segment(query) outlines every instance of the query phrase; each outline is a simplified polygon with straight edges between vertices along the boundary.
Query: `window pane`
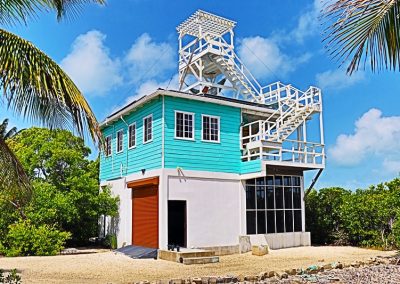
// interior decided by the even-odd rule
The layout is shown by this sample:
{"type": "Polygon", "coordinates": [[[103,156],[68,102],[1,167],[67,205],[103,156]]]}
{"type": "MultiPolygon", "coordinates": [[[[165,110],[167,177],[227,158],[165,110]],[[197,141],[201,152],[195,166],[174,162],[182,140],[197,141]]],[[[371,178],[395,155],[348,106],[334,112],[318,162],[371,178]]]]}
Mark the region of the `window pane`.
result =
{"type": "Polygon", "coordinates": [[[292,185],[291,178],[290,176],[284,176],[284,185],[287,186],[291,186],[292,185]]]}
{"type": "Polygon", "coordinates": [[[255,179],[248,179],[250,180],[246,180],[246,184],[253,184],[254,186],[255,182],[255,179]]]}
{"type": "Polygon", "coordinates": [[[285,208],[283,206],[283,187],[276,187],[275,190],[275,203],[276,209],[281,209],[285,208]]]}
{"type": "Polygon", "coordinates": [[[285,209],[292,209],[292,187],[285,187],[284,190],[284,197],[285,205],[285,209]]]}
{"type": "Polygon", "coordinates": [[[247,186],[246,189],[246,208],[249,209],[255,209],[255,187],[253,186],[247,186]]]}
{"type": "Polygon", "coordinates": [[[277,233],[281,233],[284,232],[284,211],[282,210],[277,210],[276,213],[276,225],[277,233]]]}
{"type": "Polygon", "coordinates": [[[266,226],[265,211],[263,210],[258,210],[257,213],[257,234],[265,234],[266,232],[266,226]]]}
{"type": "Polygon", "coordinates": [[[285,224],[286,232],[293,232],[293,211],[291,210],[285,210],[285,224]]]}
{"type": "Polygon", "coordinates": [[[294,208],[297,209],[301,209],[301,188],[299,187],[293,187],[293,200],[294,208]]]}
{"type": "Polygon", "coordinates": [[[246,215],[247,227],[247,234],[256,234],[256,212],[254,211],[247,211],[246,215]]]}
{"type": "Polygon", "coordinates": [[[267,211],[267,233],[275,233],[275,211],[267,211]]]}
{"type": "Polygon", "coordinates": [[[297,232],[301,232],[302,230],[302,221],[301,210],[294,210],[294,231],[297,232]]]}
{"type": "Polygon", "coordinates": [[[266,184],[269,185],[274,185],[274,177],[272,176],[267,176],[266,179],[266,184]]]}
{"type": "Polygon", "coordinates": [[[263,177],[259,178],[256,179],[256,184],[259,185],[264,185],[265,183],[265,178],[263,177]]]}
{"type": "Polygon", "coordinates": [[[266,189],[266,197],[267,205],[267,209],[274,209],[274,187],[270,186],[267,186],[266,189]]]}
{"type": "Polygon", "coordinates": [[[275,176],[275,185],[282,185],[283,184],[282,177],[283,176],[275,176]]]}
{"type": "Polygon", "coordinates": [[[300,177],[292,177],[292,185],[295,186],[300,186],[300,177]]]}
{"type": "Polygon", "coordinates": [[[263,186],[256,186],[257,204],[257,209],[265,209],[265,187],[263,186]]]}

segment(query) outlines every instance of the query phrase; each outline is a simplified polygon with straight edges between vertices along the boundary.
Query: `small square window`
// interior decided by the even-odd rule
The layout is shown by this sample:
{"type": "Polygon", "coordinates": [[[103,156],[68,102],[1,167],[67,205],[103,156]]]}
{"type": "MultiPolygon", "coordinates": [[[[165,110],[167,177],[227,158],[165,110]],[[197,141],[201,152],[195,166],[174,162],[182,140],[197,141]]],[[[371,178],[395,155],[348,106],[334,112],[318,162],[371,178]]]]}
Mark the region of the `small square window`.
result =
{"type": "Polygon", "coordinates": [[[194,139],[194,114],[192,113],[180,112],[175,112],[175,138],[185,139],[192,140],[194,139]]]}
{"type": "Polygon", "coordinates": [[[220,140],[220,118],[216,116],[212,116],[204,115],[202,117],[202,140],[204,141],[215,142],[219,142],[220,140]]]}
{"type": "Polygon", "coordinates": [[[117,133],[117,137],[116,152],[119,153],[123,151],[123,130],[119,130],[117,133]]]}

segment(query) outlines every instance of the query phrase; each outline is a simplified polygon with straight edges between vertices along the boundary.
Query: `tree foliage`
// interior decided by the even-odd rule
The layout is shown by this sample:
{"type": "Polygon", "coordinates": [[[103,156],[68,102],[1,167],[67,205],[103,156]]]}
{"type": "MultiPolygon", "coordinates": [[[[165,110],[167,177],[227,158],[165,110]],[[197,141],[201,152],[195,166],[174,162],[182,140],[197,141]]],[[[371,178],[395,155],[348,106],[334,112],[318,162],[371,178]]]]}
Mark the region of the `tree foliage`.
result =
{"type": "MultiPolygon", "coordinates": [[[[101,215],[116,216],[118,208],[118,199],[111,196],[110,189],[106,188],[99,191],[99,161],[89,161],[90,149],[85,146],[82,138],[74,136],[71,132],[64,130],[52,130],[41,128],[31,128],[21,131],[8,142],[10,147],[18,158],[32,182],[33,193],[31,201],[23,207],[25,218],[18,216],[6,202],[0,202],[0,209],[4,208],[7,213],[0,216],[0,233],[10,234],[16,230],[12,224],[22,222],[17,233],[24,229],[39,233],[44,225],[55,230],[53,235],[47,235],[47,237],[57,237],[65,240],[69,238],[69,244],[78,245],[85,245],[90,237],[98,236],[99,230],[98,221],[101,215]],[[66,238],[57,232],[67,232],[71,234],[66,238]],[[29,224],[24,222],[28,220],[29,224]]],[[[11,251],[10,237],[7,237],[9,244],[2,244],[11,251]]],[[[44,254],[40,250],[35,253],[44,254]]]]}
{"type": "Polygon", "coordinates": [[[348,244],[360,246],[380,247],[389,249],[395,247],[400,248],[400,177],[392,181],[365,189],[366,190],[359,189],[353,192],[340,188],[325,188],[318,191],[313,190],[306,199],[306,225],[312,236],[312,241],[317,244],[348,244]]]}

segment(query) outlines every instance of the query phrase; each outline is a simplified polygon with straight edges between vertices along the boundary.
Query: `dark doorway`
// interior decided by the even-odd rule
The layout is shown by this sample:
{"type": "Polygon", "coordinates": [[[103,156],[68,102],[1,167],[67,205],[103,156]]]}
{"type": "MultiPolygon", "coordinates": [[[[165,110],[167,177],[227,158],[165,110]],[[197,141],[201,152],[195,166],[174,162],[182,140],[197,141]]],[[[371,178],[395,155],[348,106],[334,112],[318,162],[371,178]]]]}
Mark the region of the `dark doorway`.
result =
{"type": "Polygon", "coordinates": [[[177,245],[181,247],[186,247],[186,201],[177,201],[169,200],[168,203],[168,245],[177,245]]]}

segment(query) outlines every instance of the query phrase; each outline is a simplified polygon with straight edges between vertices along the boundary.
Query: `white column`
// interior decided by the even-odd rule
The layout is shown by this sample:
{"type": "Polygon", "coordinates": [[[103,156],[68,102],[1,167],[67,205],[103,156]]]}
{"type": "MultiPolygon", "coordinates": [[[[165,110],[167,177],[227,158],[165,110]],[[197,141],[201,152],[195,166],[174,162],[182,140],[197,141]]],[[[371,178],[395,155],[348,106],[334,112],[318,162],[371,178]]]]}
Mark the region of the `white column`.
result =
{"type": "Polygon", "coordinates": [[[159,210],[159,248],[162,249],[167,249],[168,239],[168,175],[166,174],[164,169],[162,169],[159,179],[159,206],[158,204],[159,210]]]}

